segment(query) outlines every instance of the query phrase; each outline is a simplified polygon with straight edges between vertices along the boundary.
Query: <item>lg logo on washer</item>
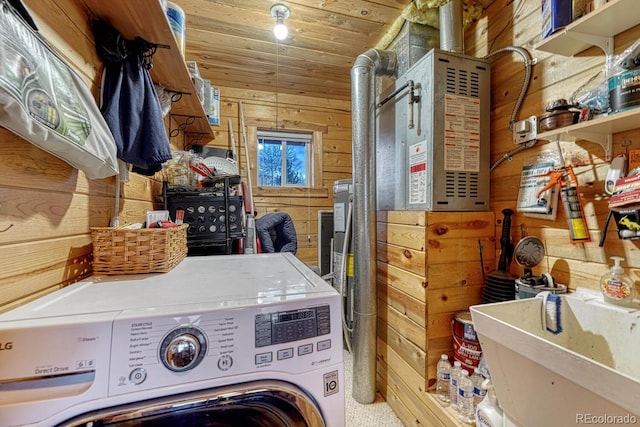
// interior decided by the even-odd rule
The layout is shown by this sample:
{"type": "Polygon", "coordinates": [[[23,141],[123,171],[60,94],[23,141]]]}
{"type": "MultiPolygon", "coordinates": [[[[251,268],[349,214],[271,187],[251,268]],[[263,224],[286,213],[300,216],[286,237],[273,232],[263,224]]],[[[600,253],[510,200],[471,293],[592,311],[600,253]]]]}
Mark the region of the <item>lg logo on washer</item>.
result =
{"type": "Polygon", "coordinates": [[[0,342],[0,351],[8,350],[12,350],[13,348],[13,343],[11,342],[6,342],[4,343],[0,342]]]}

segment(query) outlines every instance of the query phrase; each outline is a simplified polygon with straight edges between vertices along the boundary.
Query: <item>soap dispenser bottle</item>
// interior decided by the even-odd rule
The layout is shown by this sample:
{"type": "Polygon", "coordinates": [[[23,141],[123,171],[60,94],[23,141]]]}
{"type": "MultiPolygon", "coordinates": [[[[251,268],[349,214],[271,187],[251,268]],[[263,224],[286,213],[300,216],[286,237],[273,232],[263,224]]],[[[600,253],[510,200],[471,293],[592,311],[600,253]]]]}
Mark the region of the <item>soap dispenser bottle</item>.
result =
{"type": "Polygon", "coordinates": [[[615,304],[625,306],[629,306],[634,298],[636,293],[634,284],[628,276],[624,272],[620,264],[625,258],[613,256],[614,264],[609,272],[602,276],[600,285],[605,301],[615,304]]]}
{"type": "Polygon", "coordinates": [[[490,379],[485,379],[482,384],[482,388],[486,389],[486,394],[483,400],[478,405],[475,412],[476,427],[501,427],[505,424],[503,411],[499,405],[498,399],[490,379]]]}

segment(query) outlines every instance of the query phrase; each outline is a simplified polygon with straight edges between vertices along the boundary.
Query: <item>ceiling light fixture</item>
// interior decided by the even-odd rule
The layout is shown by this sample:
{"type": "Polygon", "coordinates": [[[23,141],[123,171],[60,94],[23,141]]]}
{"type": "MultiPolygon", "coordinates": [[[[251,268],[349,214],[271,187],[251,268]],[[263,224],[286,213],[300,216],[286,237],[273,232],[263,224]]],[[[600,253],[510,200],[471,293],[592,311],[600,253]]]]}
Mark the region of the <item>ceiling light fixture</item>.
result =
{"type": "Polygon", "coordinates": [[[271,7],[270,11],[272,16],[276,19],[276,23],[273,29],[274,34],[277,40],[284,40],[288,34],[288,30],[284,22],[290,15],[290,10],[284,5],[280,4],[276,4],[271,7]]]}

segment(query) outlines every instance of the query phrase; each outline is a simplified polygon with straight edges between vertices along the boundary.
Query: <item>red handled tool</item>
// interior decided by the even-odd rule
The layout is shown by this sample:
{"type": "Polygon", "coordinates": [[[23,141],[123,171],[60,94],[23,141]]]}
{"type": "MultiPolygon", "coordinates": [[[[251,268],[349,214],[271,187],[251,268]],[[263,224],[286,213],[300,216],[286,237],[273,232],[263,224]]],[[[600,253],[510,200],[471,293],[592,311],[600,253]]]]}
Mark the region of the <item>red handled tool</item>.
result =
{"type": "Polygon", "coordinates": [[[180,225],[168,220],[162,220],[151,223],[148,228],[172,228],[177,227],[180,225]]]}
{"type": "Polygon", "coordinates": [[[191,164],[189,165],[190,169],[191,169],[200,175],[206,178],[212,179],[214,176],[210,168],[206,167],[207,166],[202,163],[198,164],[191,164]]]}

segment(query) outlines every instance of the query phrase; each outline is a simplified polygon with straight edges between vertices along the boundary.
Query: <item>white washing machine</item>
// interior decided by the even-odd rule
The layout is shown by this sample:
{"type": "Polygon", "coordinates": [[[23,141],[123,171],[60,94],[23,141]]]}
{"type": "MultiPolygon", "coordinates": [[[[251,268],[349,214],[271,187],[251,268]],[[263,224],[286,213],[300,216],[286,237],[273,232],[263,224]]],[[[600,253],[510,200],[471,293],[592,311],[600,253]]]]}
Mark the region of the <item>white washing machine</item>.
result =
{"type": "Polygon", "coordinates": [[[310,426],[343,427],[345,423],[343,360],[340,296],[334,289],[288,252],[272,254],[189,257],[168,273],[124,276],[94,276],[0,315],[0,425],[5,426],[205,426],[310,426]]]}

